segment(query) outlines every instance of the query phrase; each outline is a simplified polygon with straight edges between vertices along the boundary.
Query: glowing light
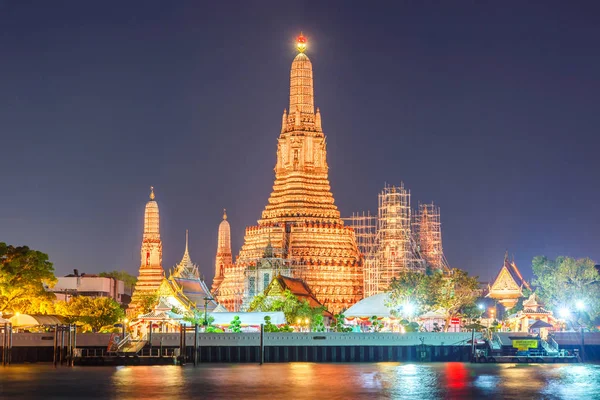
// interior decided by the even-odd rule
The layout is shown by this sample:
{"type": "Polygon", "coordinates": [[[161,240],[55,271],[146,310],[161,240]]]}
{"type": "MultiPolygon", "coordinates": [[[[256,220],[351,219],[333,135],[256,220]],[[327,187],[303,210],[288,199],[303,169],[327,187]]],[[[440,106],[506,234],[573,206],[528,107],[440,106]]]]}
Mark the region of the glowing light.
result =
{"type": "Polygon", "coordinates": [[[309,323],[309,319],[307,317],[305,320],[306,325],[307,324],[309,323]]]}
{"type": "Polygon", "coordinates": [[[125,325],[126,324],[129,322],[128,318],[125,318],[124,321],[125,325]]]}
{"type": "Polygon", "coordinates": [[[297,324],[299,325],[301,322],[301,318],[297,318],[297,324]]]}
{"type": "Polygon", "coordinates": [[[564,319],[568,318],[570,315],[570,310],[568,308],[564,307],[560,309],[559,312],[560,317],[564,319]]]}
{"type": "Polygon", "coordinates": [[[412,315],[414,313],[415,309],[415,305],[411,303],[407,303],[403,305],[403,309],[404,313],[408,315],[412,315]]]}
{"type": "Polygon", "coordinates": [[[583,301],[580,300],[576,302],[576,306],[577,310],[581,311],[585,309],[585,305],[583,301]]]}
{"type": "Polygon", "coordinates": [[[307,45],[307,41],[306,37],[304,37],[302,33],[297,37],[296,44],[297,50],[302,53],[306,50],[307,45]]]}
{"type": "Polygon", "coordinates": [[[478,304],[478,309],[483,310],[484,310],[485,306],[482,304],[478,304]]]}

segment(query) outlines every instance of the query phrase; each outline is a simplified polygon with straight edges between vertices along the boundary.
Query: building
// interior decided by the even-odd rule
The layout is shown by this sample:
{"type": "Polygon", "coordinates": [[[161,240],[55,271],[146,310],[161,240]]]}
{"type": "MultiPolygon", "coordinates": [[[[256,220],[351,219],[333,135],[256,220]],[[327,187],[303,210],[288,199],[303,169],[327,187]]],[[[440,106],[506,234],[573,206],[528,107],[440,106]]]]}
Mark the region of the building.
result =
{"type": "Polygon", "coordinates": [[[504,262],[499,272],[493,282],[489,287],[487,297],[495,300],[504,306],[505,309],[508,310],[515,306],[520,298],[524,297],[523,288],[531,291],[531,287],[525,280],[513,260],[511,263],[508,258],[508,253],[505,253],[504,262]]]}
{"type": "Polygon", "coordinates": [[[57,282],[54,287],[47,289],[55,294],[58,300],[67,301],[75,296],[98,297],[109,297],[122,304],[127,304],[131,301],[132,288],[125,284],[123,281],[108,277],[103,277],[91,274],[79,274],[78,270],[74,270],[74,274],[70,274],[66,276],[57,278],[57,282]]]}
{"type": "Polygon", "coordinates": [[[233,265],[232,257],[230,225],[227,219],[226,210],[223,210],[223,219],[219,226],[218,233],[218,240],[217,251],[215,261],[215,272],[211,290],[213,293],[217,292],[224,278],[226,271],[230,271],[233,265]]]}
{"type": "Polygon", "coordinates": [[[323,132],[320,109],[314,107],[313,74],[311,61],[304,52],[306,48],[306,38],[300,34],[297,43],[298,53],[292,63],[290,75],[289,113],[284,109],[281,130],[277,145],[277,159],[275,167],[275,179],[272,193],[257,225],[246,228],[244,243],[236,260],[236,265],[226,272],[218,293],[219,302],[235,307],[231,311],[237,311],[237,300],[242,290],[245,270],[256,260],[260,259],[268,244],[272,243],[276,256],[304,266],[305,280],[318,300],[333,312],[339,312],[349,307],[363,297],[363,277],[362,264],[353,229],[344,225],[330,189],[327,159],[326,138],[323,132]]]}
{"type": "Polygon", "coordinates": [[[154,188],[151,187],[150,199],[145,206],[144,225],[143,235],[141,249],[141,258],[138,279],[133,294],[132,300],[129,306],[128,313],[135,315],[141,298],[156,293],[162,282],[164,277],[164,272],[162,266],[162,242],[160,236],[160,221],[158,204],[155,199],[154,188]]]}

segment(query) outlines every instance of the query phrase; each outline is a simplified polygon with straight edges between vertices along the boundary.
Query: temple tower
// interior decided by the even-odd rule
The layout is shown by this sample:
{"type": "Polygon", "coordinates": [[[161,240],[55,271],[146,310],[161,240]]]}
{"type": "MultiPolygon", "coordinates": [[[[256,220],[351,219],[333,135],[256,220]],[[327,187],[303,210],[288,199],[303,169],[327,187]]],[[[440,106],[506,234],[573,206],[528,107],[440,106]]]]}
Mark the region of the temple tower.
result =
{"type": "Polygon", "coordinates": [[[226,209],[223,209],[223,219],[219,226],[218,233],[218,243],[215,264],[215,273],[212,285],[211,292],[215,293],[219,288],[227,271],[231,269],[233,264],[232,259],[231,242],[230,225],[227,219],[226,209]]]}
{"type": "Polygon", "coordinates": [[[141,259],[138,278],[129,308],[134,312],[140,297],[149,294],[153,294],[157,291],[161,284],[164,274],[162,266],[162,242],[160,236],[159,209],[155,199],[154,188],[151,187],[150,199],[145,206],[144,226],[141,250],[141,259]]]}
{"type": "Polygon", "coordinates": [[[330,189],[326,151],[326,139],[321,126],[321,114],[318,107],[315,114],[312,63],[304,52],[306,48],[306,38],[300,34],[297,43],[298,53],[292,62],[290,77],[289,113],[284,109],[281,130],[277,145],[277,157],[273,190],[257,226],[247,227],[243,246],[236,261],[236,267],[226,274],[219,292],[219,301],[231,310],[236,308],[235,303],[246,268],[259,260],[267,246],[271,241],[277,257],[296,261],[304,266],[303,277],[319,301],[331,311],[338,312],[349,307],[362,298],[363,280],[361,261],[353,229],[344,225],[330,189]]]}

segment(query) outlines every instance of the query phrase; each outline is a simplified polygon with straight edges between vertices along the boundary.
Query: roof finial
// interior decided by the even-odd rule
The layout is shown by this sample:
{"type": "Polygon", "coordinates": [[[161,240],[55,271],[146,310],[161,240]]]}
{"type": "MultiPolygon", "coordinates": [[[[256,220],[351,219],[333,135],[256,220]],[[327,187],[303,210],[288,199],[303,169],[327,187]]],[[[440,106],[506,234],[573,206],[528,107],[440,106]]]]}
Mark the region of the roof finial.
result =
{"type": "Polygon", "coordinates": [[[306,37],[304,37],[302,31],[298,37],[297,36],[296,45],[297,49],[300,53],[304,53],[306,49],[307,45],[307,41],[306,37]]]}
{"type": "Polygon", "coordinates": [[[151,191],[150,196],[150,200],[154,200],[155,199],[154,188],[153,186],[150,187],[151,191]]]}
{"type": "Polygon", "coordinates": [[[223,220],[227,220],[227,217],[226,210],[224,207],[223,212],[223,220]]]}
{"type": "Polygon", "coordinates": [[[187,255],[188,251],[188,245],[189,233],[187,229],[186,230],[186,239],[185,252],[187,255]]]}

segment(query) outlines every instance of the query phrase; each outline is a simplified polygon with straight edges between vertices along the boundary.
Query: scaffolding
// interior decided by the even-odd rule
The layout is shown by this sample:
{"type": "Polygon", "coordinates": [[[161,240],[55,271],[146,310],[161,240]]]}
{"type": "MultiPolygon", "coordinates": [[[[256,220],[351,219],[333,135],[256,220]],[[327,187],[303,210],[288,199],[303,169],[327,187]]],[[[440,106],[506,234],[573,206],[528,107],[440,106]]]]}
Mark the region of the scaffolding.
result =
{"type": "Polygon", "coordinates": [[[343,219],[354,229],[357,245],[363,256],[364,286],[364,296],[367,297],[387,290],[392,279],[402,272],[408,271],[424,273],[429,268],[446,272],[450,269],[442,250],[440,216],[439,207],[429,204],[420,204],[417,213],[413,213],[411,207],[411,194],[402,183],[398,186],[386,185],[378,197],[378,211],[377,216],[372,216],[369,212],[353,213],[351,217],[343,219]]]}
{"type": "Polygon", "coordinates": [[[419,204],[418,213],[413,224],[414,226],[414,234],[421,257],[426,261],[428,267],[433,270],[439,270],[445,272],[449,271],[449,267],[443,252],[442,241],[440,215],[440,209],[433,203],[428,204],[419,204]]]}

